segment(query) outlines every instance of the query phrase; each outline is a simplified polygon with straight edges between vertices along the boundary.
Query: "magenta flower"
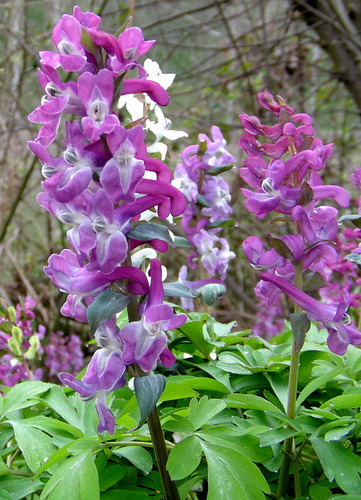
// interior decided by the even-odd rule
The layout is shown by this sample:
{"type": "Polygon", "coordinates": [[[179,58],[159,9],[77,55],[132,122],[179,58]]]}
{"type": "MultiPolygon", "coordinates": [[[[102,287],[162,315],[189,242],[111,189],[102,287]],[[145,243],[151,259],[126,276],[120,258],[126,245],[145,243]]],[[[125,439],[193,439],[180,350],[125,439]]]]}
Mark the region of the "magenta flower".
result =
{"type": "Polygon", "coordinates": [[[67,71],[81,71],[87,63],[87,57],[85,53],[85,50],[81,42],[81,26],[78,20],[73,16],[65,14],[55,27],[53,31],[52,38],[54,44],[57,48],[60,54],[48,51],[40,51],[41,63],[56,68],[60,66],[67,71]]]}
{"type": "Polygon", "coordinates": [[[144,133],[142,127],[138,126],[128,130],[118,125],[114,130],[107,138],[109,148],[113,156],[104,166],[100,175],[100,182],[112,200],[116,203],[122,200],[127,202],[131,202],[135,200],[135,190],[137,185],[143,177],[145,170],[144,161],[134,157],[143,143],[144,139],[144,133]]]}
{"type": "Polygon", "coordinates": [[[137,364],[146,372],[151,371],[154,367],[159,358],[167,366],[174,364],[175,359],[166,348],[167,344],[167,336],[165,332],[177,328],[183,324],[187,318],[185,314],[175,315],[172,308],[169,305],[163,304],[164,293],[161,278],[161,266],[159,260],[152,260],[150,273],[151,275],[151,283],[146,304],[140,321],[130,323],[123,328],[119,334],[124,343],[123,360],[127,365],[133,364],[137,364]]]}
{"type": "Polygon", "coordinates": [[[95,404],[99,419],[98,432],[108,431],[110,435],[114,433],[115,425],[115,420],[113,415],[106,405],[106,396],[111,392],[122,387],[126,384],[126,379],[123,377],[126,367],[122,359],[122,342],[113,334],[111,338],[107,327],[106,344],[95,352],[88,366],[86,373],[81,381],[75,378],[73,374],[63,373],[59,373],[60,380],[80,394],[83,400],[95,399],[95,404]]]}
{"type": "Polygon", "coordinates": [[[346,291],[336,304],[323,304],[305,293],[283,279],[272,274],[268,273],[261,273],[260,278],[264,281],[272,283],[285,293],[298,305],[304,310],[311,321],[318,321],[324,324],[329,333],[327,342],[331,351],[342,356],[345,353],[349,344],[356,345],[361,345],[361,332],[352,324],[346,324],[347,318],[346,312],[349,306],[349,299],[346,291]]]}
{"type": "Polygon", "coordinates": [[[132,61],[140,57],[146,53],[154,44],[156,40],[145,41],[143,37],[141,29],[135,27],[131,27],[126,29],[123,33],[121,33],[118,40],[123,56],[126,61],[132,61]]]}
{"type": "Polygon", "coordinates": [[[45,272],[59,289],[69,294],[67,300],[60,311],[66,316],[70,316],[79,321],[86,322],[86,306],[88,302],[102,291],[108,289],[112,283],[122,280],[127,280],[127,287],[130,292],[137,295],[142,295],[148,291],[148,282],[143,272],[135,267],[125,266],[115,268],[111,273],[105,274],[99,271],[89,271],[85,268],[79,266],[78,258],[72,251],[65,249],[59,254],[53,254],[48,261],[49,265],[44,268],[45,272]]]}
{"type": "Polygon", "coordinates": [[[95,75],[88,72],[83,73],[79,78],[77,84],[79,97],[84,105],[86,110],[87,116],[82,119],[82,125],[84,136],[91,141],[95,141],[103,134],[110,134],[116,126],[120,124],[118,117],[113,113],[111,113],[111,106],[114,92],[113,73],[106,69],[102,69],[95,75]]]}

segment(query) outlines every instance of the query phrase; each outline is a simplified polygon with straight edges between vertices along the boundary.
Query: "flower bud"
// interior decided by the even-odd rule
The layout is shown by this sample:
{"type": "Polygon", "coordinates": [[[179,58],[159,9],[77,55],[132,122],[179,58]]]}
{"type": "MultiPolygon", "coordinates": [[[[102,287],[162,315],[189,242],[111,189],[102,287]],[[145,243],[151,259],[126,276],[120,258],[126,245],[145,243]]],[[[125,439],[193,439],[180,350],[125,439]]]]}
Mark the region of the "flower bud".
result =
{"type": "Polygon", "coordinates": [[[19,345],[22,343],[23,339],[23,333],[20,327],[16,326],[13,326],[11,332],[12,338],[16,340],[16,341],[19,345]]]}
{"type": "Polygon", "coordinates": [[[11,322],[15,322],[15,308],[12,306],[11,305],[8,309],[8,312],[9,318],[11,322]]]}
{"type": "Polygon", "coordinates": [[[22,353],[21,354],[20,346],[16,339],[12,337],[13,338],[8,339],[8,345],[10,350],[15,356],[19,356],[20,357],[22,353]]]}
{"type": "Polygon", "coordinates": [[[40,342],[38,337],[36,335],[32,335],[29,339],[30,346],[29,347],[25,353],[24,356],[26,359],[30,360],[34,359],[38,350],[40,346],[40,342]]]}

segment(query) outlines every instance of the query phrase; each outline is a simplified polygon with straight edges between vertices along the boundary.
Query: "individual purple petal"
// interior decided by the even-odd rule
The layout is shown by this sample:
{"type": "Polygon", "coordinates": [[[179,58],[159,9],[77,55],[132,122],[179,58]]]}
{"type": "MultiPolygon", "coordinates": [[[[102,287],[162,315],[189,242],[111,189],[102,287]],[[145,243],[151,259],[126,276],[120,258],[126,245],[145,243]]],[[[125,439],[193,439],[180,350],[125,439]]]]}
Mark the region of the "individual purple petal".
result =
{"type": "Polygon", "coordinates": [[[361,332],[355,327],[354,323],[349,325],[340,323],[326,327],[329,333],[327,341],[327,345],[331,351],[339,355],[343,355],[346,352],[348,345],[361,345],[361,332]]]}
{"type": "Polygon", "coordinates": [[[149,80],[141,79],[124,79],[124,85],[122,91],[122,95],[131,94],[143,93],[147,93],[150,98],[154,101],[161,106],[167,106],[169,102],[169,97],[167,91],[157,83],[153,81],[149,80]]]}
{"type": "Polygon", "coordinates": [[[263,273],[259,276],[263,280],[272,283],[285,293],[297,304],[303,309],[305,310],[310,320],[324,322],[322,323],[337,322],[343,318],[348,306],[348,300],[346,294],[338,306],[327,304],[323,304],[305,293],[283,279],[272,274],[268,273],[263,273]]]}
{"type": "Polygon", "coordinates": [[[95,29],[95,31],[98,27],[101,21],[101,17],[92,12],[83,12],[80,7],[76,6],[75,6],[73,10],[73,16],[78,20],[81,25],[87,28],[95,29]]]}
{"type": "Polygon", "coordinates": [[[347,191],[343,188],[339,186],[333,185],[318,185],[316,186],[312,186],[313,191],[314,195],[314,201],[322,199],[329,198],[333,199],[342,207],[349,207],[349,195],[347,191]]]}
{"type": "Polygon", "coordinates": [[[160,361],[164,366],[169,367],[173,366],[175,364],[176,360],[175,356],[174,355],[169,349],[165,348],[161,353],[159,357],[160,361]]]}
{"type": "Polygon", "coordinates": [[[99,424],[96,430],[100,433],[106,431],[111,435],[115,434],[114,433],[115,427],[115,419],[113,413],[107,408],[106,403],[106,399],[105,395],[102,397],[98,397],[95,401],[95,405],[99,420],[99,424]]]}
{"type": "MultiPolygon", "coordinates": [[[[142,179],[139,183],[137,187],[137,192],[141,194],[158,195],[164,196],[164,198],[169,198],[170,202],[170,211],[173,216],[177,216],[181,215],[184,211],[186,206],[186,200],[183,194],[179,190],[172,186],[163,182],[147,179],[142,179]]],[[[170,213],[166,211],[168,207],[165,207],[165,210],[162,210],[163,204],[159,204],[159,218],[166,218],[170,213]]]]}

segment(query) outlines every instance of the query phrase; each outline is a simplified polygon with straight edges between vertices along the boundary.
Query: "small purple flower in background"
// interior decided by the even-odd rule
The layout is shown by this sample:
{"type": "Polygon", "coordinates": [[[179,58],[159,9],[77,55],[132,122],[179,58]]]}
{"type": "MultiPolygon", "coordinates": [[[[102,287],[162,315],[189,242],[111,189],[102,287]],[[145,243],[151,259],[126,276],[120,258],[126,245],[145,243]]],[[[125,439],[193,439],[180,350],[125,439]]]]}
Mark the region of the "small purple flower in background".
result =
{"type": "Polygon", "coordinates": [[[189,268],[196,270],[198,262],[202,264],[203,268],[213,277],[218,275],[224,281],[226,277],[229,261],[235,257],[234,252],[230,251],[228,241],[224,238],[219,236],[223,223],[228,221],[228,217],[232,214],[230,190],[228,183],[219,174],[231,169],[235,163],[235,159],[225,148],[226,142],[219,128],[214,125],[211,130],[212,139],[203,133],[198,136],[200,144],[189,146],[182,152],[181,161],[176,167],[174,184],[182,191],[187,201],[186,209],[182,218],[182,227],[189,241],[194,247],[194,251],[189,255],[188,262],[189,268]]]}
{"type": "Polygon", "coordinates": [[[58,374],[62,371],[78,372],[82,367],[84,362],[83,358],[84,356],[81,347],[82,343],[80,337],[74,334],[67,336],[63,335],[61,331],[51,332],[48,341],[49,341],[48,345],[44,349],[46,357],[45,360],[45,366],[48,368],[50,377],[58,374]]]}

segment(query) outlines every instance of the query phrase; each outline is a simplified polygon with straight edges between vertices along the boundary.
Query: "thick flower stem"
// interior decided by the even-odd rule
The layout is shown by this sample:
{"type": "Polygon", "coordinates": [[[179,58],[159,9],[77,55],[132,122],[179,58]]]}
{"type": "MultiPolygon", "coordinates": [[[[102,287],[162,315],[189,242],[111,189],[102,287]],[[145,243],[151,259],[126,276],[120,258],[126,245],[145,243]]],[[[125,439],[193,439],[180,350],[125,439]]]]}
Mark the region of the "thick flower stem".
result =
{"type": "MultiPolygon", "coordinates": [[[[290,420],[294,420],[296,415],[296,405],[298,382],[300,354],[295,337],[293,337],[291,359],[289,378],[288,391],[287,416],[290,420]]],[[[284,445],[280,473],[278,488],[276,495],[277,499],[284,497],[287,490],[290,466],[292,460],[294,469],[298,467],[297,460],[297,454],[294,445],[294,438],[292,437],[285,440],[284,445]]],[[[295,285],[302,291],[302,261],[295,263],[295,285]]],[[[299,480],[299,473],[294,474],[295,482],[295,498],[301,496],[299,480]]],[[[295,313],[301,312],[300,306],[296,305],[294,309],[295,313]]]]}
{"type": "MultiPolygon", "coordinates": [[[[287,416],[291,419],[295,418],[296,399],[298,382],[299,362],[300,353],[296,350],[295,339],[292,345],[292,351],[288,391],[288,399],[287,416]]],[[[293,437],[292,437],[285,440],[284,444],[280,475],[278,488],[276,498],[281,498],[284,496],[287,489],[290,465],[293,455],[293,437]]],[[[294,460],[294,467],[298,466],[297,465],[294,460]]]]}
{"type": "MultiPolygon", "coordinates": [[[[178,489],[174,481],[172,481],[166,467],[168,456],[168,452],[156,405],[155,407],[148,417],[148,421],[147,421],[157,462],[159,472],[163,486],[165,498],[165,500],[180,500],[178,489]]],[[[128,307],[128,316],[130,322],[139,320],[139,315],[137,310],[135,297],[133,295],[131,304],[128,307]]],[[[136,376],[147,376],[147,374],[141,370],[139,366],[134,366],[136,376]]]]}
{"type": "Polygon", "coordinates": [[[180,496],[176,485],[174,481],[172,481],[166,468],[167,458],[168,460],[168,454],[160,421],[156,406],[148,417],[148,425],[153,444],[159,470],[164,490],[165,500],[180,500],[180,496]]]}

